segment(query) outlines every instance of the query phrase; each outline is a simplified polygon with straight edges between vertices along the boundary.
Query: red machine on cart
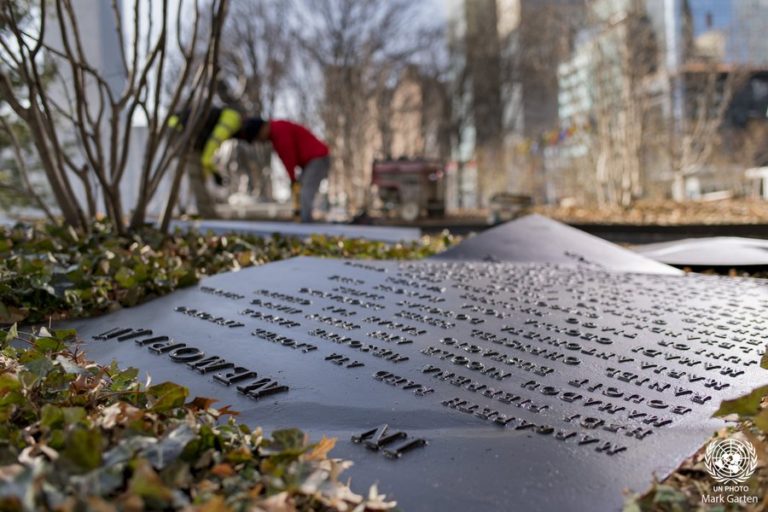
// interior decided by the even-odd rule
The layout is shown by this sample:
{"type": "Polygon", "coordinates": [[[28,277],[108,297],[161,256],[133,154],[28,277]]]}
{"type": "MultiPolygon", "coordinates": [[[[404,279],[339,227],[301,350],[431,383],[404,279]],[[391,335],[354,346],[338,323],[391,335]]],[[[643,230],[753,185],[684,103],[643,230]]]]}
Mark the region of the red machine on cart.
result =
{"type": "Polygon", "coordinates": [[[437,160],[423,159],[402,159],[393,160],[374,160],[372,174],[372,184],[376,189],[381,208],[386,215],[397,214],[404,220],[410,222],[425,214],[430,217],[444,216],[445,212],[445,167],[443,163],[437,160]]]}

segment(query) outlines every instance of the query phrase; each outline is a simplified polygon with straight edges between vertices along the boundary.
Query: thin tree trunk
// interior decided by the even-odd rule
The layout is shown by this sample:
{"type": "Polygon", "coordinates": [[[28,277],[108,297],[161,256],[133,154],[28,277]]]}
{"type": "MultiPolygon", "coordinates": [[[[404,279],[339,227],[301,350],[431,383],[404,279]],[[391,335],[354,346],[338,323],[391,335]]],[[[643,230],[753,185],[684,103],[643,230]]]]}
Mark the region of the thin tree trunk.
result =
{"type": "Polygon", "coordinates": [[[187,155],[185,154],[179,158],[167,202],[165,206],[160,228],[163,232],[167,232],[170,226],[170,223],[173,216],[173,211],[177,203],[181,184],[185,168],[186,167],[187,155]]]}

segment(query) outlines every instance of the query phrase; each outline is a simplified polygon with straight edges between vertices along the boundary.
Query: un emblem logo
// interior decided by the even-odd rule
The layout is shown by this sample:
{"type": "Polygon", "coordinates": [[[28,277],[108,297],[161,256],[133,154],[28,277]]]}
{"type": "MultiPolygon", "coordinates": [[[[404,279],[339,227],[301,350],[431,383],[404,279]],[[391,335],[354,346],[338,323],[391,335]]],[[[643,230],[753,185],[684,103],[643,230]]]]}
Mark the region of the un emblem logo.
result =
{"type": "Polygon", "coordinates": [[[735,439],[719,439],[711,442],[707,447],[705,454],[705,467],[714,480],[721,483],[732,483],[736,484],[744,482],[754,473],[757,463],[757,457],[755,449],[751,443],[735,439]]]}

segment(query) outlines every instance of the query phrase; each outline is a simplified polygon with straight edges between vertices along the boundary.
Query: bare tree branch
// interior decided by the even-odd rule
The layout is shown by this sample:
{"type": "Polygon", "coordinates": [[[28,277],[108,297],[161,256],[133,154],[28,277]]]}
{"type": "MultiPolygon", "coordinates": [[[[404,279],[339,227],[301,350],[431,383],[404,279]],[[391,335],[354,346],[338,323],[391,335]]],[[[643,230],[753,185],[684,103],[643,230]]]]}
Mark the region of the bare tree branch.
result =
{"type": "MultiPolygon", "coordinates": [[[[66,222],[81,229],[88,229],[90,220],[97,212],[96,198],[100,191],[106,213],[119,232],[126,230],[121,190],[128,167],[134,117],[139,112],[146,117],[149,135],[140,171],[141,187],[137,204],[133,205],[131,225],[144,223],[148,205],[172,166],[172,157],[182,155],[189,150],[194,123],[179,137],[168,137],[168,119],[179,105],[183,96],[189,94],[189,104],[195,106],[195,118],[199,121],[209,107],[217,71],[216,55],[228,0],[209,1],[211,16],[200,18],[200,0],[194,0],[195,22],[192,39],[187,44],[182,42],[182,18],[187,16],[182,3],[172,15],[168,0],[163,0],[162,11],[145,17],[149,27],[142,27],[141,0],[133,0],[133,20],[125,20],[115,0],[111,4],[125,87],[115,91],[114,80],[91,63],[84,44],[85,27],[81,27],[72,0],[51,0],[61,47],[51,47],[44,39],[48,15],[46,1],[42,1],[37,14],[20,18],[8,3],[0,4],[0,92],[17,117],[28,125],[33,144],[66,222]],[[173,17],[178,28],[177,43],[186,63],[168,105],[162,105],[162,84],[165,79],[169,50],[168,29],[173,17]],[[80,180],[89,212],[86,217],[70,178],[80,180]],[[57,64],[52,75],[64,99],[48,93],[50,62],[57,64]],[[126,41],[125,22],[133,25],[132,41],[126,41]],[[203,29],[209,37],[201,40],[196,36],[203,29]],[[164,147],[162,157],[157,152],[164,147]]],[[[20,147],[14,147],[16,157],[23,156],[20,147]]],[[[171,212],[176,198],[175,191],[169,204],[171,212]]]]}
{"type": "Polygon", "coordinates": [[[32,199],[35,203],[44,213],[51,222],[56,223],[55,217],[44,201],[34,189],[29,179],[29,170],[24,157],[21,151],[22,145],[15,132],[4,117],[0,116],[0,125],[10,138],[15,160],[17,164],[20,176],[23,184],[23,188],[18,189],[18,192],[25,194],[32,199]]]}

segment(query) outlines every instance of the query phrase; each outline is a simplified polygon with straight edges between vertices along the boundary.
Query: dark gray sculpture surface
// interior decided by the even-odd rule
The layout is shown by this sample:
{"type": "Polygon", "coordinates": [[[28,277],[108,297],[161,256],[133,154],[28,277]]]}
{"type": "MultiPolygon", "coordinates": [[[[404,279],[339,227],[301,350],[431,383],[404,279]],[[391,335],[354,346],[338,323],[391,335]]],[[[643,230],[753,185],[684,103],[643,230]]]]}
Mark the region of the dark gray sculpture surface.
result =
{"type": "Polygon", "coordinates": [[[315,234],[330,236],[339,236],[391,243],[418,241],[421,235],[421,230],[417,228],[403,227],[368,226],[340,224],[326,224],[322,223],[302,224],[290,222],[249,221],[227,220],[214,220],[180,221],[172,221],[171,227],[186,230],[193,228],[201,232],[206,232],[210,231],[216,234],[239,233],[268,237],[275,233],[290,236],[305,238],[315,234]]]}
{"type": "Polygon", "coordinates": [[[576,264],[607,270],[664,274],[680,274],[679,270],[651,259],[559,222],[540,215],[529,215],[487,230],[433,257],[440,260],[528,262],[567,264],[576,264]]]}
{"type": "Polygon", "coordinates": [[[141,368],[157,382],[173,380],[189,387],[192,395],[214,397],[242,412],[239,420],[268,429],[298,426],[317,439],[323,434],[339,438],[333,455],[355,461],[349,475],[358,493],[375,482],[405,510],[465,511],[470,510],[604,511],[621,510],[624,489],[644,490],[655,476],[663,477],[702,445],[723,422],[709,418],[722,399],[734,397],[768,381],[768,373],[758,365],[768,337],[768,291],[760,282],[725,278],[627,274],[541,264],[426,262],[371,262],[300,258],[208,278],[196,287],[97,319],[70,322],[85,340],[83,347],[92,360],[141,368]]]}
{"type": "Polygon", "coordinates": [[[711,237],[705,238],[684,239],[672,242],[642,245],[634,247],[635,252],[644,256],[666,264],[682,267],[711,268],[716,267],[768,267],[768,241],[758,239],[738,237],[711,237]]]}

